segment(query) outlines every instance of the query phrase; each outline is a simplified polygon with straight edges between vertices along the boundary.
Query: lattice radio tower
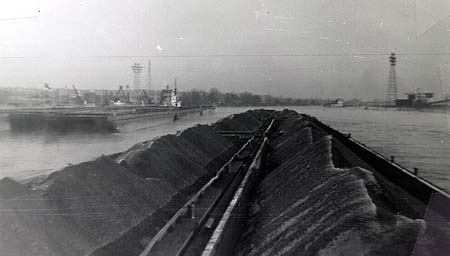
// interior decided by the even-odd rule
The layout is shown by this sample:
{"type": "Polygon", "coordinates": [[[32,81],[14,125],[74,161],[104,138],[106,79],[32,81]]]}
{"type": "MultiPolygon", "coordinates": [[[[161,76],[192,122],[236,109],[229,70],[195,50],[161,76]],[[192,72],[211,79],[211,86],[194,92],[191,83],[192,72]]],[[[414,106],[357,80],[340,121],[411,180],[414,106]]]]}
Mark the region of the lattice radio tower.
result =
{"type": "Polygon", "coordinates": [[[395,53],[391,53],[389,58],[390,66],[389,76],[388,81],[388,85],[386,97],[386,105],[395,106],[397,98],[397,90],[396,69],[396,57],[395,53]]]}

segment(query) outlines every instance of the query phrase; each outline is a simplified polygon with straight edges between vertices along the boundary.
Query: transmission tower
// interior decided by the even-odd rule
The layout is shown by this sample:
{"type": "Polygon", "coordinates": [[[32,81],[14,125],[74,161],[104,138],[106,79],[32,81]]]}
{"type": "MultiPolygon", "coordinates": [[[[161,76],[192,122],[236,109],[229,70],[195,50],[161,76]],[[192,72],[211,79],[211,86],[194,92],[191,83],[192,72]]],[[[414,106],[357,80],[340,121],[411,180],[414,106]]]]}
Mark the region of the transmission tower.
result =
{"type": "Polygon", "coordinates": [[[390,68],[388,82],[388,87],[386,97],[386,105],[393,106],[397,105],[396,104],[397,96],[397,91],[396,70],[396,57],[395,53],[391,53],[390,58],[389,56],[390,68]]]}

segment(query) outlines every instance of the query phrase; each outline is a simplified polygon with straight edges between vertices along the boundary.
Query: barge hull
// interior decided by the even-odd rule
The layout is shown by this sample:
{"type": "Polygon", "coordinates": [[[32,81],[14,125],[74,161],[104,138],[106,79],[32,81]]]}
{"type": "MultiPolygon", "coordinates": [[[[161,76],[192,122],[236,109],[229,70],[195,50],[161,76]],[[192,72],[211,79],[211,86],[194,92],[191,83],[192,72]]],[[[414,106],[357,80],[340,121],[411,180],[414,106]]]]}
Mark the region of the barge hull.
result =
{"type": "Polygon", "coordinates": [[[117,130],[113,123],[109,122],[106,116],[72,116],[58,115],[43,113],[13,113],[9,115],[10,130],[17,132],[49,131],[61,133],[76,131],[85,132],[89,131],[92,132],[116,132],[117,130]]]}
{"type": "MultiPolygon", "coordinates": [[[[142,129],[176,121],[180,118],[187,117],[193,115],[201,115],[205,112],[215,111],[213,107],[201,108],[186,108],[174,110],[162,109],[153,109],[155,110],[143,109],[147,111],[133,113],[107,112],[101,112],[97,113],[93,112],[60,112],[30,111],[10,113],[8,119],[11,131],[20,132],[29,132],[38,131],[64,133],[71,132],[108,133],[142,129]]],[[[136,110],[140,110],[138,107],[136,110]]]]}

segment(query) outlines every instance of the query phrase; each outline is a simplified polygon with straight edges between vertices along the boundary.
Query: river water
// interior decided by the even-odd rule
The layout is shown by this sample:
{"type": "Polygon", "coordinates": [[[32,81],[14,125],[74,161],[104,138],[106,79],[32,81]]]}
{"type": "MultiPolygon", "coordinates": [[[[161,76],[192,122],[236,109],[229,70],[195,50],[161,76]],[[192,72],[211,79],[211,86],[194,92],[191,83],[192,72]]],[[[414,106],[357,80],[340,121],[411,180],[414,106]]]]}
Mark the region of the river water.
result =
{"type": "MultiPolygon", "coordinates": [[[[291,107],[298,112],[312,115],[336,129],[345,133],[351,133],[352,137],[356,139],[386,156],[395,156],[396,161],[408,169],[419,168],[419,175],[450,192],[450,147],[449,114],[443,113],[412,111],[376,110],[366,110],[359,108],[291,107]]],[[[114,134],[97,134],[93,135],[83,134],[60,135],[54,134],[18,134],[10,132],[5,116],[0,116],[0,177],[8,176],[20,180],[60,169],[69,164],[74,164],[92,159],[103,154],[110,154],[125,150],[136,143],[166,134],[173,133],[198,123],[208,124],[228,115],[244,111],[249,108],[218,108],[215,113],[188,119],[182,119],[176,122],[134,131],[114,134]]]]}

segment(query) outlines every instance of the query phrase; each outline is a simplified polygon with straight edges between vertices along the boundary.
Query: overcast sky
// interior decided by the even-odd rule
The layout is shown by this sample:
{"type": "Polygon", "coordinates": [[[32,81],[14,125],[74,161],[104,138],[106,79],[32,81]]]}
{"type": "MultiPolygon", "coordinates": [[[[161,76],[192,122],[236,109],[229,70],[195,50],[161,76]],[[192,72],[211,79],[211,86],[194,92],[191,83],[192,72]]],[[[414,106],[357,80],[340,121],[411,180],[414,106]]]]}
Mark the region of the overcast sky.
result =
{"type": "MultiPolygon", "coordinates": [[[[136,0],[132,1],[114,0],[16,0],[0,2],[0,86],[42,87],[45,81],[56,88],[74,85],[81,89],[114,89],[121,85],[133,83],[131,65],[137,61],[146,68],[148,60],[152,60],[152,88],[157,89],[177,78],[181,89],[216,87],[224,91],[252,91],[256,93],[298,97],[362,97],[366,99],[383,97],[386,89],[388,67],[387,56],[392,50],[399,54],[398,72],[400,91],[405,92],[419,87],[439,92],[441,84],[448,87],[450,70],[448,54],[428,55],[423,53],[450,53],[450,1],[446,0],[268,0],[229,1],[207,0],[136,0]],[[442,81],[436,73],[439,67],[442,81]]],[[[148,73],[144,70],[142,79],[144,84],[148,73]]]]}

